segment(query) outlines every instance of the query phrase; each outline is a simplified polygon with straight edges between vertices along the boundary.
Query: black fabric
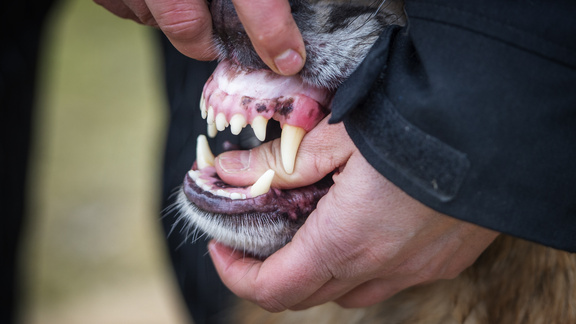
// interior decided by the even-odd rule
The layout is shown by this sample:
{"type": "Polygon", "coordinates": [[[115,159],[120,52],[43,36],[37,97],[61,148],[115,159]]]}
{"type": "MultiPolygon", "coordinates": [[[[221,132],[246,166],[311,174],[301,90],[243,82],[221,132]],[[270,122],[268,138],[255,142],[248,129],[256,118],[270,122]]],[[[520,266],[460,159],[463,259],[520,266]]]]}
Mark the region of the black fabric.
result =
{"type": "MultiPolygon", "coordinates": [[[[206,122],[201,118],[198,104],[204,84],[216,66],[215,62],[200,62],[187,58],[175,49],[164,36],[160,36],[164,55],[166,87],[170,110],[169,123],[164,160],[163,181],[163,206],[165,211],[162,218],[163,227],[166,234],[169,252],[177,280],[186,304],[196,324],[227,323],[225,317],[232,294],[221,282],[208,255],[207,242],[199,233],[195,235],[185,222],[178,220],[178,210],[173,208],[175,194],[180,187],[187,172],[195,161],[195,152],[197,136],[207,132],[206,122]]],[[[222,132],[214,139],[208,140],[215,155],[222,151],[225,142],[234,143],[240,139],[227,132],[222,132]]]]}
{"type": "Polygon", "coordinates": [[[439,211],[457,218],[556,248],[576,252],[576,111],[576,19],[572,19],[576,8],[574,1],[453,1],[449,0],[419,1],[407,0],[406,9],[409,23],[405,28],[391,27],[385,31],[367,59],[334,97],[332,122],[344,121],[348,133],[367,160],[382,174],[416,199],[439,211]]]}
{"type": "Polygon", "coordinates": [[[26,202],[25,187],[29,162],[30,143],[32,132],[32,117],[34,110],[36,87],[37,64],[41,44],[42,28],[53,2],[49,0],[25,1],[4,1],[0,6],[0,184],[0,206],[2,206],[0,232],[0,259],[2,263],[0,270],[0,323],[13,323],[19,297],[18,290],[20,279],[17,265],[21,234],[26,212],[26,202]]]}

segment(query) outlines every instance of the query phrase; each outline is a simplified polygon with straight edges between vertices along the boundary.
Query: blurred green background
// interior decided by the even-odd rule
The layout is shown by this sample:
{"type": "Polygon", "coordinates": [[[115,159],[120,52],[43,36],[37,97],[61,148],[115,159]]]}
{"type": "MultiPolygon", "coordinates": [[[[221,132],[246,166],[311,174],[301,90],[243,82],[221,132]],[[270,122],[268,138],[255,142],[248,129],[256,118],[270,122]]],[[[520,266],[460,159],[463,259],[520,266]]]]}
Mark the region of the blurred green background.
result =
{"type": "Polygon", "coordinates": [[[89,0],[68,0],[59,2],[52,14],[45,35],[42,58],[29,191],[30,200],[24,248],[21,258],[21,266],[24,277],[20,323],[27,324],[188,323],[169,265],[160,225],[160,173],[167,108],[163,94],[164,87],[155,35],[152,29],[118,18],[89,0]]]}

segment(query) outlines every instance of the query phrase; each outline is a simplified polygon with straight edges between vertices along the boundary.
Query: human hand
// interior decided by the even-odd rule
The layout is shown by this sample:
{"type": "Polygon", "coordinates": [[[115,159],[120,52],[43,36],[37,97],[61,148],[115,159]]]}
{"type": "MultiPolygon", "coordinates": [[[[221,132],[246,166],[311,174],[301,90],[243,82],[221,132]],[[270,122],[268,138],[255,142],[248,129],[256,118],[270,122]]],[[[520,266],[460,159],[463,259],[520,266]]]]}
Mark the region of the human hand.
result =
{"type": "MultiPolygon", "coordinates": [[[[93,0],[98,4],[120,17],[133,20],[139,23],[160,28],[175,47],[183,54],[199,60],[214,60],[216,56],[212,35],[212,21],[207,2],[203,0],[93,0]]],[[[265,63],[275,72],[284,75],[293,75],[300,71],[305,61],[305,49],[301,34],[293,19],[288,1],[284,0],[234,0],[233,2],[239,17],[256,51],[265,63]]]]}
{"type": "Polygon", "coordinates": [[[226,152],[215,160],[219,176],[226,182],[238,185],[249,185],[270,167],[276,171],[273,187],[292,188],[314,183],[333,170],[340,170],[334,177],[334,184],[326,196],[319,201],[317,208],[309,217],[290,243],[263,261],[247,257],[240,251],[234,251],[220,244],[211,242],[210,253],[219,274],[225,284],[238,296],[252,301],[269,311],[298,310],[333,301],[344,307],[365,307],[384,300],[406,288],[440,279],[453,278],[473,263],[480,254],[497,236],[496,232],[440,214],[416,201],[387,180],[369,165],[350,140],[342,124],[330,125],[325,120],[305,136],[300,147],[294,174],[289,175],[284,172],[279,154],[279,141],[272,141],[248,152],[226,152]]]}

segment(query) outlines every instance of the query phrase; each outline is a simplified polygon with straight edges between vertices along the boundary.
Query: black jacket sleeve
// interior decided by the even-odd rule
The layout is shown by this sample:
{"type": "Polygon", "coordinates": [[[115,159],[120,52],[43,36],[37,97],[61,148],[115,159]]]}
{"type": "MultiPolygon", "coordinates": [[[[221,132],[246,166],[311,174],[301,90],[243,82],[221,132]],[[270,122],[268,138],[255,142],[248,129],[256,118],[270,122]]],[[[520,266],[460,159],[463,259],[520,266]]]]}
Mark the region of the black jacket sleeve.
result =
{"type": "Polygon", "coordinates": [[[343,121],[350,136],[369,163],[383,175],[413,197],[430,207],[445,214],[489,228],[560,249],[576,252],[576,18],[576,1],[550,1],[452,0],[416,1],[406,0],[408,23],[405,27],[391,26],[383,33],[363,63],[343,85],[334,97],[332,122],[343,121]]]}

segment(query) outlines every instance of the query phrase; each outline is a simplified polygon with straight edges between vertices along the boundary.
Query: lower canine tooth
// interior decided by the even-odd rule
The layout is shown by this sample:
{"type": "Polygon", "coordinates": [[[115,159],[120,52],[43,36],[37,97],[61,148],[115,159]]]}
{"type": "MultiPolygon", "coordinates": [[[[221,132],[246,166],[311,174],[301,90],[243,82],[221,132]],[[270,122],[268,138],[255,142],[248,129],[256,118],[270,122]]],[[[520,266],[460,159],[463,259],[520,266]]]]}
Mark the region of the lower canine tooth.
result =
{"type": "Polygon", "coordinates": [[[294,170],[297,153],[301,142],[306,132],[303,128],[286,124],[285,123],[282,130],[281,139],[281,157],[283,165],[285,170],[288,174],[292,174],[294,170]]]}
{"type": "Polygon", "coordinates": [[[238,135],[241,131],[246,125],[246,118],[241,114],[237,114],[233,115],[230,121],[230,129],[233,135],[238,135]]]}
{"type": "Polygon", "coordinates": [[[208,166],[214,166],[214,156],[210,149],[206,136],[200,134],[197,139],[197,147],[196,151],[197,165],[198,169],[203,169],[208,166]]]}
{"type": "Polygon", "coordinates": [[[264,117],[259,115],[254,118],[251,124],[251,126],[254,132],[256,137],[262,142],[265,140],[266,136],[266,130],[268,121],[269,120],[264,117]]]}
{"type": "Polygon", "coordinates": [[[263,174],[254,184],[250,189],[250,193],[253,199],[254,198],[261,195],[262,195],[266,193],[270,190],[270,186],[274,177],[275,173],[274,171],[270,169],[263,174]]]}
{"type": "Polygon", "coordinates": [[[228,125],[228,123],[224,114],[225,113],[219,113],[216,117],[215,121],[217,130],[220,131],[224,131],[225,129],[228,125]]]}

